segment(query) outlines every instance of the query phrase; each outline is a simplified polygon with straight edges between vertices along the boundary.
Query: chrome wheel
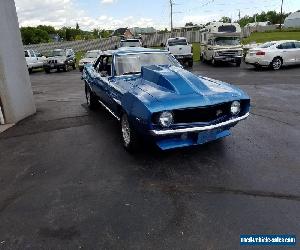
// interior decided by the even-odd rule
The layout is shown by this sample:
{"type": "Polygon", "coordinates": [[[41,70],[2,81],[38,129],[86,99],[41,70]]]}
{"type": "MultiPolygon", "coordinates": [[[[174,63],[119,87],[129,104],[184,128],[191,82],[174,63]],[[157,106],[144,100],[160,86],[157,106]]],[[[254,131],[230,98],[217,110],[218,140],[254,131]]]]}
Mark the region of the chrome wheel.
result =
{"type": "Polygon", "coordinates": [[[281,68],[282,64],[282,62],[280,58],[275,58],[274,60],[273,58],[272,64],[272,68],[275,70],[279,70],[281,68]]]}
{"type": "Polygon", "coordinates": [[[125,146],[126,148],[130,143],[130,139],[131,141],[130,135],[131,137],[130,127],[127,116],[125,113],[122,117],[121,123],[122,135],[125,146]]]}
{"type": "Polygon", "coordinates": [[[90,106],[91,102],[91,95],[89,89],[86,90],[86,95],[87,105],[90,106]]]}

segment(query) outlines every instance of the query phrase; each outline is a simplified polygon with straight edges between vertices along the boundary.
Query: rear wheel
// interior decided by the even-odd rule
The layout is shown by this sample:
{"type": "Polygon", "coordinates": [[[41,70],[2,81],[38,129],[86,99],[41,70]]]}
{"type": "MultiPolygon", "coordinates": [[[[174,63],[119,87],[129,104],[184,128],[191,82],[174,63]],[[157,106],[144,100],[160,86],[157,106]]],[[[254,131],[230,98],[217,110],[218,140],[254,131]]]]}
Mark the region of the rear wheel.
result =
{"type": "Polygon", "coordinates": [[[279,70],[282,66],[282,59],[279,57],[277,57],[273,59],[271,63],[271,68],[274,70],[279,70]]]}
{"type": "Polygon", "coordinates": [[[49,74],[50,73],[50,69],[46,68],[45,69],[45,73],[49,74]]]}
{"type": "Polygon", "coordinates": [[[34,71],[33,70],[32,68],[28,68],[29,75],[30,74],[34,71]]]}
{"type": "Polygon", "coordinates": [[[188,66],[191,67],[193,67],[193,61],[192,60],[188,62],[188,66]]]}
{"type": "Polygon", "coordinates": [[[73,70],[77,69],[76,68],[76,66],[75,62],[72,66],[73,70]]]}
{"type": "Polygon", "coordinates": [[[132,152],[137,151],[139,145],[139,141],[138,136],[136,132],[132,127],[128,119],[128,117],[126,113],[123,113],[121,117],[121,133],[123,145],[127,151],[132,152]]]}

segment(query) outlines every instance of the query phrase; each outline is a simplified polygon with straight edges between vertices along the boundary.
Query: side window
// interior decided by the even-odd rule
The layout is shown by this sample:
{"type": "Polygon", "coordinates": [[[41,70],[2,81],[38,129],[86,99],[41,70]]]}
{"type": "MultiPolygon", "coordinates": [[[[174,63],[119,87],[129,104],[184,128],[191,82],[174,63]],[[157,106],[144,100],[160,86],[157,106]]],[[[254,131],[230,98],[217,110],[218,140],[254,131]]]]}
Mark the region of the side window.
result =
{"type": "Polygon", "coordinates": [[[300,42],[295,42],[295,48],[299,48],[300,50],[300,42]]]}
{"type": "Polygon", "coordinates": [[[25,53],[25,57],[29,57],[29,55],[28,51],[24,51],[25,53]]]}
{"type": "Polygon", "coordinates": [[[112,57],[113,56],[102,56],[101,55],[100,60],[98,67],[96,69],[100,74],[103,77],[111,76],[112,57]]]}
{"type": "Polygon", "coordinates": [[[35,55],[33,50],[30,50],[30,53],[31,57],[34,57],[35,55]]]}
{"type": "Polygon", "coordinates": [[[284,43],[278,46],[277,48],[280,49],[291,49],[295,48],[295,46],[293,42],[287,42],[285,43],[284,43]]]}

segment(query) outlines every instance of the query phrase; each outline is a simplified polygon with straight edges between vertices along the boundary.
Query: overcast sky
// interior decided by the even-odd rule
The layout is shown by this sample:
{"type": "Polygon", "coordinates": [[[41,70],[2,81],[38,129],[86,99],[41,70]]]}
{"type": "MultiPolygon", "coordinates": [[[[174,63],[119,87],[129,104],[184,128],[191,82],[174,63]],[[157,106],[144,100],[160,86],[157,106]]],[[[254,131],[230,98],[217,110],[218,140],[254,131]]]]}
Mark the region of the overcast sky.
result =
{"type": "MultiPolygon", "coordinates": [[[[109,29],[114,29],[120,27],[147,27],[152,26],[160,29],[170,26],[170,15],[169,0],[67,0],[15,0],[20,24],[22,26],[35,26],[41,24],[51,25],[56,27],[69,26],[75,27],[77,21],[83,30],[90,30],[94,28],[109,29]]],[[[251,15],[258,12],[272,10],[280,11],[281,0],[179,0],[175,0],[174,13],[174,26],[184,26],[185,22],[204,23],[215,20],[219,20],[223,16],[228,16],[236,20],[240,9],[242,16],[246,15],[251,15]]],[[[284,12],[293,12],[300,9],[300,0],[284,0],[284,12]]]]}

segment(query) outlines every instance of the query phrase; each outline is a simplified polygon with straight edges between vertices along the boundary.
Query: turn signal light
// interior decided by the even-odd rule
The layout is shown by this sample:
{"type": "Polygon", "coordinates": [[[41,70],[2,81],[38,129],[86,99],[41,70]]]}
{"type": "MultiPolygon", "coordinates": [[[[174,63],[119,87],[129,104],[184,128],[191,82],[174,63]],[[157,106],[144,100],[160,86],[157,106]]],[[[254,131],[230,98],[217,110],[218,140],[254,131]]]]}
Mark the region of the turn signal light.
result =
{"type": "Polygon", "coordinates": [[[265,52],[261,51],[259,51],[255,54],[258,55],[265,55],[265,52]]]}

